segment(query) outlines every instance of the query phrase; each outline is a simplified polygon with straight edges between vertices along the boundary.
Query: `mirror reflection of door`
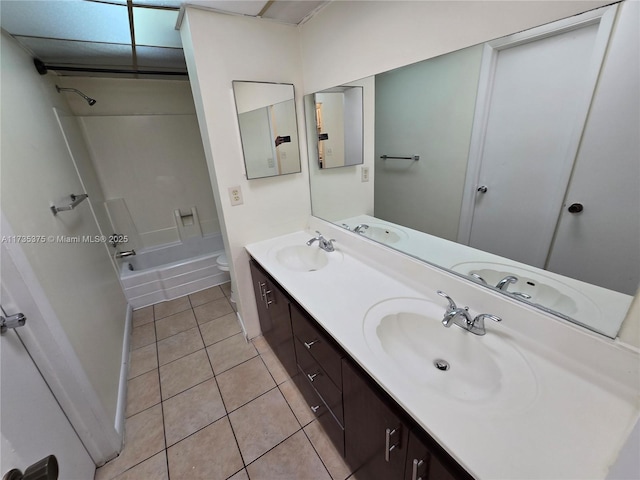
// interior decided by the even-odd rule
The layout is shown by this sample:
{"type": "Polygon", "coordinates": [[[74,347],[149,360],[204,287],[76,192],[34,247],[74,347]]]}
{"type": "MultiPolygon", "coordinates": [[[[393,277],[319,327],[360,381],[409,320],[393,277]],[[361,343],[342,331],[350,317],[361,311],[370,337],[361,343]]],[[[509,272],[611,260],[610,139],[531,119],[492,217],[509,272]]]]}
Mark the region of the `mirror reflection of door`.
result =
{"type": "Polygon", "coordinates": [[[469,246],[541,268],[544,267],[578,146],[577,132],[582,131],[593,90],[593,81],[589,73],[600,66],[593,64],[599,25],[593,24],[531,41],[494,49],[489,46],[485,48],[485,68],[490,65],[488,88],[479,92],[477,105],[484,106],[484,117],[475,117],[474,134],[483,138],[479,151],[471,150],[470,158],[480,163],[479,172],[474,190],[475,202],[470,220],[469,246]]]}

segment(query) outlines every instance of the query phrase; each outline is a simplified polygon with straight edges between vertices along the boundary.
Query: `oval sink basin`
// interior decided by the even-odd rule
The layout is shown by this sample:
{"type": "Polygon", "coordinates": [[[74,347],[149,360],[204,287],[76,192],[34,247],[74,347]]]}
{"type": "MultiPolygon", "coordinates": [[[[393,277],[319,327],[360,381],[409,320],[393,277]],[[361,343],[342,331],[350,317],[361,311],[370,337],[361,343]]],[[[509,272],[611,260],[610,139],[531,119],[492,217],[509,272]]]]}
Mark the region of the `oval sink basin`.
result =
{"type": "Polygon", "coordinates": [[[384,225],[368,224],[369,228],[363,231],[361,235],[381,243],[390,244],[394,244],[408,237],[404,231],[388,226],[384,225]]]}
{"type": "Polygon", "coordinates": [[[447,328],[440,323],[446,307],[426,300],[410,298],[397,298],[378,303],[367,312],[364,321],[364,335],[368,346],[375,354],[384,358],[385,362],[397,370],[397,375],[405,377],[413,389],[426,389],[445,399],[464,403],[471,410],[482,407],[502,413],[526,408],[537,396],[537,382],[534,374],[526,360],[505,333],[499,331],[500,327],[488,328],[485,336],[477,336],[455,325],[447,328]]]}
{"type": "Polygon", "coordinates": [[[331,263],[340,262],[343,257],[340,251],[327,252],[321,249],[316,245],[309,246],[305,245],[294,245],[279,248],[275,252],[275,258],[280,264],[290,270],[301,272],[311,272],[321,270],[331,263]]]}
{"type": "Polygon", "coordinates": [[[591,315],[595,314],[601,315],[600,311],[596,304],[582,293],[562,282],[545,275],[512,265],[489,262],[466,262],[452,266],[452,270],[468,275],[474,273],[481,276],[489,285],[494,286],[502,279],[509,275],[513,275],[519,279],[516,283],[508,285],[507,292],[519,292],[532,296],[527,301],[531,303],[540,305],[568,316],[575,316],[580,312],[588,311],[591,315]]]}

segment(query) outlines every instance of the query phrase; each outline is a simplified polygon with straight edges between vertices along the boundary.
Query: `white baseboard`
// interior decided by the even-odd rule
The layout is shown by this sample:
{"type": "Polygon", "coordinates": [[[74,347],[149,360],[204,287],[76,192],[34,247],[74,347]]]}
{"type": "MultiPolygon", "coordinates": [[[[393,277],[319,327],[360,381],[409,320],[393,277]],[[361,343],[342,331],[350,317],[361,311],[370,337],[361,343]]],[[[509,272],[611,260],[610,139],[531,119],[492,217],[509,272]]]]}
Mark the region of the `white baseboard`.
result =
{"type": "Polygon", "coordinates": [[[131,305],[127,303],[127,309],[125,321],[124,335],[122,347],[122,358],[119,382],[118,396],[115,423],[115,428],[124,441],[124,428],[126,408],[127,398],[127,382],[130,354],[130,342],[132,323],[133,310],[131,305]]]}

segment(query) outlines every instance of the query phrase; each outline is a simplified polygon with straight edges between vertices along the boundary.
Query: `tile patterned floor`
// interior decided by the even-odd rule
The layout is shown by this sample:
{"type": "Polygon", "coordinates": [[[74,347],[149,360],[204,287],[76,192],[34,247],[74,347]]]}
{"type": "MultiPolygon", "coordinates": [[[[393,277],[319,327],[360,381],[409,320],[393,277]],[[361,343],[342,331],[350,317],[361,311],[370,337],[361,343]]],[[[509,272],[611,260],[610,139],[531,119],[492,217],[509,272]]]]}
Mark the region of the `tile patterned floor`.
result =
{"type": "Polygon", "coordinates": [[[308,407],[294,383],[262,337],[246,343],[230,301],[229,283],[174,300],[134,311],[125,428],[125,447],[118,457],[97,470],[95,480],[179,480],[185,479],[227,480],[355,480],[308,407]]]}

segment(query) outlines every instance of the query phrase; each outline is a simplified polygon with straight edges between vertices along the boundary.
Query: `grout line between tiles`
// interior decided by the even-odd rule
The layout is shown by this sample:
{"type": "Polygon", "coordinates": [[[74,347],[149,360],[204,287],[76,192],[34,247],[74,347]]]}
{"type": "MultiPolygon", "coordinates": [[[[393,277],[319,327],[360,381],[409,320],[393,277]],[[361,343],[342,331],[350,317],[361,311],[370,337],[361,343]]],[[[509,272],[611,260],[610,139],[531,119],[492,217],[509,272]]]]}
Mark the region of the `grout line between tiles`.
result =
{"type": "MultiPolygon", "coordinates": [[[[332,480],[342,480],[340,479],[334,479],[318,450],[309,436],[305,430],[304,426],[302,429],[303,434],[305,435],[321,462],[327,472],[327,473],[332,480]]],[[[307,426],[311,424],[314,422],[310,422],[307,426]]],[[[322,428],[321,424],[319,428],[322,428]]],[[[317,418],[316,420],[313,421],[317,421],[317,418]]],[[[324,433],[324,428],[323,431],[324,433]]]]}

